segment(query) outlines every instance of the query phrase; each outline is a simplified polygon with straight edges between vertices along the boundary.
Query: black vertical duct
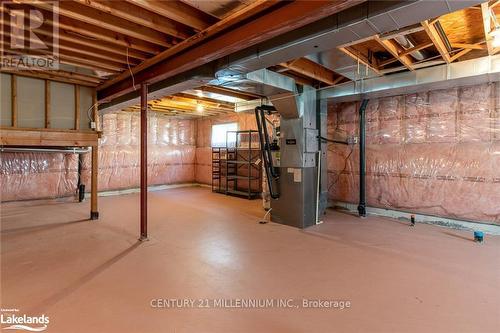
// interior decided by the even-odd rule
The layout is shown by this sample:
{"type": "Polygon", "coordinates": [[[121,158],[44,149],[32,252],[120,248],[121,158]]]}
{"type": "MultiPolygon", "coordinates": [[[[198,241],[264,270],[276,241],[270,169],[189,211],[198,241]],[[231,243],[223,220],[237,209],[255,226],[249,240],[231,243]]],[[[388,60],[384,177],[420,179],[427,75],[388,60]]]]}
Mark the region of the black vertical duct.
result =
{"type": "Polygon", "coordinates": [[[365,185],[366,161],[366,135],[365,116],[365,112],[369,99],[363,99],[359,109],[359,140],[360,138],[359,147],[359,158],[360,164],[359,177],[359,201],[358,210],[359,216],[364,217],[366,216],[366,189],[365,185]]]}

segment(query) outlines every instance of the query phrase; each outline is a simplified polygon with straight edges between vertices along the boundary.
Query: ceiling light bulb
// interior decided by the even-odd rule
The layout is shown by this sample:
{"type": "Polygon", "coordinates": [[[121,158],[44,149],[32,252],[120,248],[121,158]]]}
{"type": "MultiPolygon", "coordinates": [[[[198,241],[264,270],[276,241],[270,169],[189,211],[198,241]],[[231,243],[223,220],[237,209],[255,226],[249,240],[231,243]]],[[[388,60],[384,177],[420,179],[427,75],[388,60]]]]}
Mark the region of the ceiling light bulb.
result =
{"type": "Polygon", "coordinates": [[[197,112],[203,113],[202,112],[204,111],[204,107],[203,105],[198,103],[196,107],[197,112]]]}

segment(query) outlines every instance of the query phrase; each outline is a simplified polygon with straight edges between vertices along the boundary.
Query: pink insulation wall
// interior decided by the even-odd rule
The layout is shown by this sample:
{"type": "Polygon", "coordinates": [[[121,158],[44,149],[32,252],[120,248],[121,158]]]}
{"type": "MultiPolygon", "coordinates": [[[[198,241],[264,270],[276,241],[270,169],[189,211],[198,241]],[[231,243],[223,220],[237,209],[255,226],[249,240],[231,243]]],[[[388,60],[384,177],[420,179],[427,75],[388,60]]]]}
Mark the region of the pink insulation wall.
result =
{"type": "Polygon", "coordinates": [[[239,130],[253,130],[257,129],[255,117],[254,113],[236,113],[233,114],[221,116],[202,118],[197,120],[196,145],[196,182],[204,184],[211,184],[211,162],[212,158],[211,153],[211,133],[212,125],[216,124],[233,122],[237,122],[239,130]]]}
{"type": "MultiPolygon", "coordinates": [[[[367,141],[366,158],[367,204],[371,206],[476,221],[500,224],[500,103],[499,84],[482,85],[370,100],[366,112],[366,129],[367,141]]],[[[357,147],[330,144],[328,154],[329,196],[332,201],[358,203],[359,153],[357,147]]],[[[330,105],[328,117],[329,137],[358,136],[358,103],[342,103],[330,105]]]]}
{"type": "MultiPolygon", "coordinates": [[[[12,153],[1,153],[0,169],[1,199],[3,201],[61,197],[75,194],[78,180],[78,156],[71,154],[12,153]]],[[[191,120],[179,120],[151,112],[148,121],[148,181],[151,185],[195,182],[195,122],[191,120]]],[[[140,182],[139,144],[140,126],[139,113],[118,112],[104,115],[102,124],[103,132],[99,148],[99,173],[98,177],[99,191],[131,188],[138,187],[140,182]]],[[[82,181],[90,190],[90,153],[83,157],[82,181]]]]}

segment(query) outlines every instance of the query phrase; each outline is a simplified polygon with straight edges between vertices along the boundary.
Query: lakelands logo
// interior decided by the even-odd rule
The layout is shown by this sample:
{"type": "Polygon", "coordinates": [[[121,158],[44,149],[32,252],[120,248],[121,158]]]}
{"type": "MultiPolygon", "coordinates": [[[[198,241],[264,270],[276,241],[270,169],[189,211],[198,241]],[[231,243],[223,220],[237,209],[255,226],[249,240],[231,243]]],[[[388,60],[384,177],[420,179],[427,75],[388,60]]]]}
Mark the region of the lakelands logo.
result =
{"type": "Polygon", "coordinates": [[[16,314],[20,311],[17,309],[2,309],[2,314],[0,314],[0,322],[2,326],[2,330],[23,330],[33,332],[41,332],[46,330],[50,321],[49,322],[49,317],[44,314],[37,316],[29,316],[25,314],[22,315],[16,314]],[[5,313],[7,312],[13,312],[11,313],[5,313]]]}
{"type": "Polygon", "coordinates": [[[57,1],[40,1],[34,2],[6,1],[2,1],[0,5],[0,15],[2,23],[1,27],[0,48],[0,68],[4,70],[54,70],[59,68],[59,5],[57,1]]]}

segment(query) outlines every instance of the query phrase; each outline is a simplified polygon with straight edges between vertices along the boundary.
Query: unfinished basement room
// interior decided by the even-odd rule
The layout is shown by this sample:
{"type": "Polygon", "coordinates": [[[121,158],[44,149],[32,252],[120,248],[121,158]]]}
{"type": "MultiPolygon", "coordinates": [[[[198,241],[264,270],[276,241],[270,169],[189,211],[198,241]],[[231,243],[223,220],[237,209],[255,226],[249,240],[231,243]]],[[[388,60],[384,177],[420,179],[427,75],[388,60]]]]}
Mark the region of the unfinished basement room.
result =
{"type": "Polygon", "coordinates": [[[431,333],[500,333],[500,1],[454,0],[289,0],[69,0],[63,1],[13,0],[1,2],[0,79],[0,327],[3,332],[109,333],[309,333],[326,332],[431,333]]]}

